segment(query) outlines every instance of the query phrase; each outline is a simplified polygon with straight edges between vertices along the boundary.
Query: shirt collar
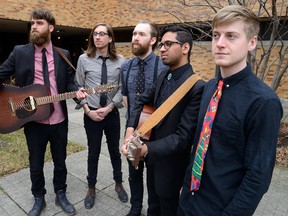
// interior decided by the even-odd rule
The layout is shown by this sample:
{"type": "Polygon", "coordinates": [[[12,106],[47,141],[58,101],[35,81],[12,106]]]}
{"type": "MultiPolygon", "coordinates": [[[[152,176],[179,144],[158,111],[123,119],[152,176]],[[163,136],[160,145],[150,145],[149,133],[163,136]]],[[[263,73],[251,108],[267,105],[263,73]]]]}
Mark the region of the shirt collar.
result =
{"type": "Polygon", "coordinates": [[[52,50],[52,42],[51,41],[45,46],[40,46],[34,45],[36,52],[40,52],[41,54],[42,49],[45,48],[46,49],[46,53],[48,54],[52,54],[53,53],[52,50]]]}
{"type": "Polygon", "coordinates": [[[146,64],[156,56],[156,55],[153,51],[147,56],[146,56],[143,60],[138,57],[137,56],[137,61],[136,61],[138,65],[140,61],[144,61],[145,65],[146,64]]]}
{"type": "MultiPolygon", "coordinates": [[[[99,56],[103,56],[101,55],[96,51],[96,58],[99,59],[101,57],[99,56]]],[[[109,58],[110,58],[110,57],[109,53],[106,57],[109,58]]]]}
{"type": "Polygon", "coordinates": [[[223,82],[224,80],[224,86],[229,87],[233,86],[234,85],[240,81],[251,73],[252,73],[252,70],[249,63],[247,63],[246,67],[242,70],[234,74],[233,75],[226,78],[224,78],[224,79],[221,76],[220,70],[218,71],[217,72],[217,80],[221,79],[223,79],[223,82]]]}
{"type": "Polygon", "coordinates": [[[179,79],[183,74],[183,73],[191,67],[190,63],[186,63],[186,64],[177,68],[173,71],[170,70],[167,74],[167,77],[170,73],[172,74],[172,78],[175,80],[179,79]]]}

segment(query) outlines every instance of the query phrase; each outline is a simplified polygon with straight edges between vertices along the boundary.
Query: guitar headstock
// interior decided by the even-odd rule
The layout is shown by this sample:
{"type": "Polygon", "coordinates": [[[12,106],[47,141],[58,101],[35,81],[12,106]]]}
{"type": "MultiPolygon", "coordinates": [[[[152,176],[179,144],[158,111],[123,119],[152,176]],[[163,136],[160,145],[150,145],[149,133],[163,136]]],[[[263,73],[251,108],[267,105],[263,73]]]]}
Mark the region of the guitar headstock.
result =
{"type": "Polygon", "coordinates": [[[101,93],[110,92],[117,89],[119,86],[118,84],[110,83],[102,85],[92,88],[94,90],[93,93],[101,93]]]}

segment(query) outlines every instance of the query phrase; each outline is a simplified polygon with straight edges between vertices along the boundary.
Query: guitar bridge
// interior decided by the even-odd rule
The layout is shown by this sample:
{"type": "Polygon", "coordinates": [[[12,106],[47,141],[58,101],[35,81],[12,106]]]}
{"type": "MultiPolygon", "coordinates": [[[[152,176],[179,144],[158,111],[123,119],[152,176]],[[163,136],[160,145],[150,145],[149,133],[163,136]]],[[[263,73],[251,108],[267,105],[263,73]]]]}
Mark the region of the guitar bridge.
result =
{"type": "Polygon", "coordinates": [[[15,116],[15,110],[14,106],[13,101],[10,97],[8,103],[12,116],[15,116]]]}

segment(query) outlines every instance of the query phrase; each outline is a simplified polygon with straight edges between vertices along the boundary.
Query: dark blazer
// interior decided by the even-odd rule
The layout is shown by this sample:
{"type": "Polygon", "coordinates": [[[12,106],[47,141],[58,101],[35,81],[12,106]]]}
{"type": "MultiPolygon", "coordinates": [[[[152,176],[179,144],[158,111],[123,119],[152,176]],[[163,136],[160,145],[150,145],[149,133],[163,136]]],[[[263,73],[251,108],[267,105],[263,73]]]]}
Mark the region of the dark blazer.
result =
{"type": "MultiPolygon", "coordinates": [[[[15,76],[15,85],[21,87],[33,84],[35,71],[34,64],[34,45],[31,43],[24,45],[16,45],[6,61],[0,66],[0,84],[6,79],[13,75],[15,76]]],[[[60,55],[53,46],[54,63],[56,80],[59,95],[61,93],[78,90],[77,86],[74,83],[74,74],[72,69],[60,55]]],[[[61,106],[63,110],[64,114],[66,118],[68,117],[67,112],[67,107],[65,99],[64,101],[61,101],[61,106]]],[[[61,49],[70,61],[71,58],[68,50],[61,49]]]]}
{"type": "MultiPolygon", "coordinates": [[[[160,123],[154,127],[151,134],[150,141],[146,143],[148,147],[148,153],[146,159],[147,169],[150,165],[154,165],[155,186],[157,194],[162,197],[173,197],[177,196],[182,185],[185,171],[189,161],[189,156],[191,151],[191,147],[194,139],[194,135],[197,123],[201,97],[203,91],[204,81],[200,79],[190,90],[175,106],[165,117],[160,123]]],[[[160,90],[161,85],[168,72],[168,71],[160,74],[153,88],[147,89],[139,101],[136,102],[135,107],[127,126],[136,128],[144,104],[155,104],[160,90]]],[[[177,87],[178,87],[183,83],[193,74],[192,67],[189,67],[178,80],[177,87]]]]}

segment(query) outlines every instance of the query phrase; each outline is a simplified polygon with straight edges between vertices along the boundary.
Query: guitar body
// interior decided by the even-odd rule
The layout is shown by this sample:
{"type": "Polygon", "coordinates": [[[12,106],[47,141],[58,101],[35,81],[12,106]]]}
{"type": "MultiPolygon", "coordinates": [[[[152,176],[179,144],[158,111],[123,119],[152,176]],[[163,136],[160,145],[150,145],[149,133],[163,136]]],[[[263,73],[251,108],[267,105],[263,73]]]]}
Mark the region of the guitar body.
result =
{"type": "Polygon", "coordinates": [[[134,168],[137,169],[138,169],[138,165],[141,158],[140,156],[143,143],[144,142],[149,140],[150,139],[151,131],[150,129],[146,134],[140,136],[140,135],[137,130],[142,126],[145,121],[149,118],[154,111],[154,109],[153,107],[148,105],[144,105],[142,112],[141,112],[138,124],[137,129],[134,133],[132,138],[128,143],[128,148],[127,150],[128,158],[131,162],[134,168]]]}
{"type": "Polygon", "coordinates": [[[39,97],[48,96],[49,92],[45,86],[38,84],[34,84],[21,88],[22,87],[8,86],[4,85],[0,86],[0,133],[9,133],[19,129],[26,123],[32,121],[42,120],[48,118],[51,111],[50,104],[46,104],[38,106],[35,98],[39,97]],[[17,106],[17,104],[21,104],[23,106],[17,106]]]}
{"type": "MultiPolygon", "coordinates": [[[[143,109],[141,113],[137,128],[138,130],[142,125],[150,116],[154,111],[154,108],[153,107],[148,105],[144,105],[143,109]]],[[[151,130],[149,131],[140,138],[143,140],[149,140],[151,134],[151,130]]]]}

